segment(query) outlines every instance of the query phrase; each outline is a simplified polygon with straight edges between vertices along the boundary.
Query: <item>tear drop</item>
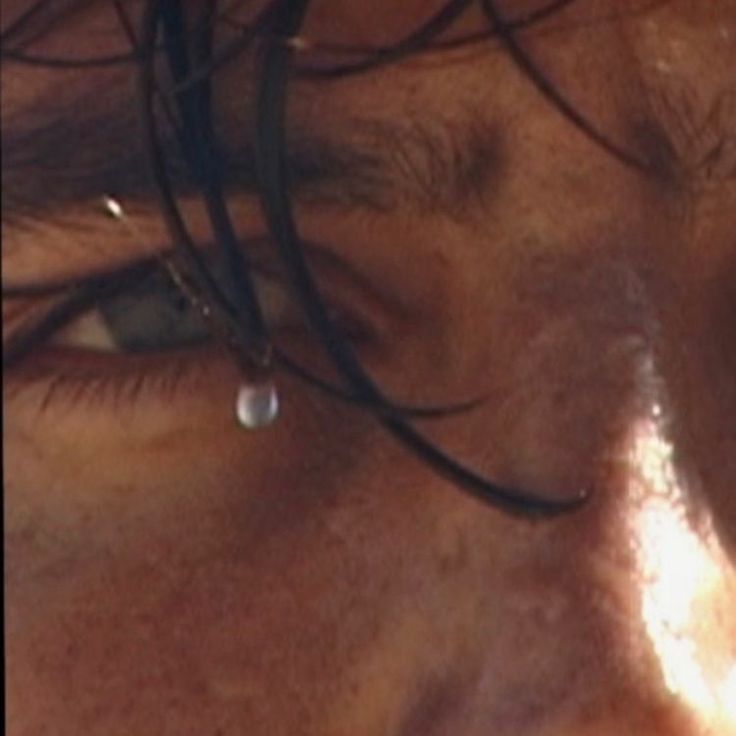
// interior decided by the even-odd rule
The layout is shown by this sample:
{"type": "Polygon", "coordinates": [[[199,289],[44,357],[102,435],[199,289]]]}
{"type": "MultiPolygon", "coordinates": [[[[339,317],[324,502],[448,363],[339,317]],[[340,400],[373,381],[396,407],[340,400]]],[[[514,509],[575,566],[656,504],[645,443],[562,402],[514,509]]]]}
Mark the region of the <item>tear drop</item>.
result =
{"type": "Polygon", "coordinates": [[[278,417],[279,407],[278,395],[275,385],[271,382],[256,384],[242,383],[238,390],[236,402],[236,416],[240,425],[249,429],[256,429],[270,425],[278,417]]]}

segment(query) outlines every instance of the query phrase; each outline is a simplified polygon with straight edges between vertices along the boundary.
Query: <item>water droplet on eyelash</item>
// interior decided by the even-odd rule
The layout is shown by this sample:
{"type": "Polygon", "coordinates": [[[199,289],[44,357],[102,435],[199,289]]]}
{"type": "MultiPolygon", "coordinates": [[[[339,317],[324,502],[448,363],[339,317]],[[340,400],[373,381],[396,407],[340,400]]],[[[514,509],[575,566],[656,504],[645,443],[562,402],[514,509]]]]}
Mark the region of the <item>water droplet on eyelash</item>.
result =
{"type": "Polygon", "coordinates": [[[256,429],[267,426],[275,420],[279,411],[279,400],[275,385],[271,382],[256,384],[242,383],[238,390],[236,402],[236,416],[240,425],[249,429],[256,429]]]}

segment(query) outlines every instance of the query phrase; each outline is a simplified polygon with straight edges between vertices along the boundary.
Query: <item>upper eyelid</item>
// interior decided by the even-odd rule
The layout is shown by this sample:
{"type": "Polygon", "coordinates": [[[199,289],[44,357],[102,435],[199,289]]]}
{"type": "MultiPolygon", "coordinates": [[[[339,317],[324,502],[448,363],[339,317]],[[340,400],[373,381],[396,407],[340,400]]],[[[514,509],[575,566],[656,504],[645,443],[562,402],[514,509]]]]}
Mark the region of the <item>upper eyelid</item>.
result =
{"type": "Polygon", "coordinates": [[[47,297],[60,296],[73,290],[95,282],[105,283],[123,277],[126,272],[133,272],[152,267],[159,262],[158,258],[148,257],[128,262],[117,266],[65,278],[19,283],[3,283],[0,289],[3,299],[10,299],[31,297],[47,297]]]}
{"type": "Polygon", "coordinates": [[[47,285],[51,288],[56,284],[61,287],[92,277],[116,271],[132,264],[164,254],[171,249],[169,233],[153,205],[131,205],[129,218],[135,218],[135,233],[105,213],[103,197],[91,202],[82,202],[62,212],[50,213],[38,218],[26,217],[4,224],[3,253],[3,286],[13,289],[29,286],[39,287],[47,285]]]}
{"type": "MultiPolygon", "coordinates": [[[[121,268],[139,261],[166,255],[174,251],[170,233],[155,203],[123,200],[125,223],[113,219],[105,210],[104,195],[96,199],[81,202],[61,212],[49,213],[42,217],[13,220],[3,227],[3,284],[12,288],[56,283],[62,285],[121,268]]],[[[183,198],[180,204],[194,242],[202,251],[213,249],[212,232],[202,202],[196,198],[183,198]]],[[[252,201],[235,196],[233,200],[233,216],[239,223],[247,223],[238,234],[243,244],[258,244],[268,240],[260,223],[259,212],[252,201]]]]}

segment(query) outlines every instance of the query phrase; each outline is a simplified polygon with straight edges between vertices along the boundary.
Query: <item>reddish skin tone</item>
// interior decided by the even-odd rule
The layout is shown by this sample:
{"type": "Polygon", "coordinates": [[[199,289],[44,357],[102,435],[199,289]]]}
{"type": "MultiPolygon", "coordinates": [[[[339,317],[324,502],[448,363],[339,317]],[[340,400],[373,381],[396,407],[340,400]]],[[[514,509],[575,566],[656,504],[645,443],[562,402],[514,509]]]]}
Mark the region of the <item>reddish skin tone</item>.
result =
{"type": "MultiPolygon", "coordinates": [[[[231,414],[237,376],[227,362],[212,355],[189,357],[191,372],[164,396],[153,379],[134,401],[58,397],[39,412],[43,388],[12,372],[5,380],[8,723],[11,736],[102,734],[477,736],[728,735],[736,657],[736,378],[736,196],[734,174],[736,2],[671,2],[618,21],[576,24],[625,3],[579,3],[524,40],[571,100],[617,143],[640,157],[661,150],[650,176],[625,167],[583,136],[535,91],[496,45],[417,61],[333,85],[296,84],[291,119],[338,133],[351,118],[442,120],[450,127],[470,112],[498,135],[498,163],[482,195],[472,195],[460,215],[410,204],[381,213],[305,204],[297,207],[303,236],[332,248],[402,304],[370,318],[381,329],[360,355],[379,381],[406,400],[436,402],[487,393],[487,404],[466,416],[429,426],[432,436],[505,484],[558,494],[592,484],[590,503],[573,515],[535,524],[506,516],[469,498],[402,450],[367,417],[282,376],[283,416],[270,430],[250,434],[234,427],[231,414]],[[713,585],[692,593],[690,617],[679,628],[712,699],[706,708],[691,680],[665,676],[673,666],[654,632],[673,610],[646,615],[656,581],[679,578],[682,561],[663,533],[653,563],[639,514],[657,496],[671,519],[682,512],[681,537],[703,545],[713,585]],[[637,433],[657,405],[664,418],[653,435],[674,448],[676,475],[660,483],[634,453],[637,433]],[[709,166],[697,166],[717,140],[725,142],[709,166]]],[[[87,229],[102,228],[97,255],[69,248],[69,230],[52,221],[32,234],[8,225],[4,278],[45,277],[142,246],[80,202],[87,229]]],[[[22,112],[57,79],[48,71],[8,66],[2,75],[9,108],[22,112]]],[[[94,11],[60,32],[55,50],[89,46],[94,11]]],[[[264,234],[255,202],[243,198],[235,216],[248,233],[264,234]]],[[[141,234],[155,242],[162,227],[152,204],[137,212],[141,234]]],[[[100,371],[132,370],[130,357],[106,355],[100,371]]],[[[315,364],[318,350],[292,336],[292,350],[315,364]]],[[[76,94],[105,73],[74,75],[76,94]]],[[[318,18],[307,32],[327,35],[318,18]]]]}

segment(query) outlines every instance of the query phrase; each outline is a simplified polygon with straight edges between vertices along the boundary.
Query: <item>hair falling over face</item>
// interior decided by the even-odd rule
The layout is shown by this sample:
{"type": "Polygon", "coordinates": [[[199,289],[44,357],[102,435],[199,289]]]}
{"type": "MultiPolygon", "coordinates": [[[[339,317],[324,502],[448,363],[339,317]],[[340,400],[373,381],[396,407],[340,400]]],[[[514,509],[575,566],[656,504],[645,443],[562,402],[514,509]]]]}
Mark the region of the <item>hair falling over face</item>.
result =
{"type": "MultiPolygon", "coordinates": [[[[243,382],[235,400],[236,414],[241,425],[253,428],[272,423],[277,414],[276,383],[271,375],[275,369],[290,371],[319,390],[367,410],[405,446],[461,488],[506,511],[525,516],[553,515],[580,507],[590,489],[571,489],[567,500],[550,501],[532,489],[504,488],[428,440],[412,421],[418,417],[449,415],[471,410],[479,401],[433,407],[412,407],[387,396],[373,380],[333,322],[310,273],[290,199],[288,163],[286,157],[286,110],[290,78],[332,79],[363,74],[406,57],[499,40],[525,75],[569,121],[626,166],[646,168],[646,163],[611,142],[571,105],[525,51],[515,35],[565,8],[572,0],[554,0],[519,17],[507,17],[492,0],[449,0],[416,28],[406,29],[395,43],[371,48],[303,36],[302,29],[311,9],[309,0],[269,0],[248,24],[234,22],[225,4],[211,3],[194,10],[179,0],[147,0],[140,28],[130,19],[123,1],[112,2],[130,48],[98,58],[46,58],[25,49],[74,8],[40,1],[5,26],[2,57],[21,63],[66,68],[132,64],[138,67],[139,106],[150,170],[180,266],[197,297],[213,315],[209,322],[243,372],[243,382]],[[253,129],[242,134],[252,138],[262,209],[292,287],[316,336],[341,380],[337,385],[326,381],[274,347],[229,211],[221,168],[221,148],[213,121],[212,75],[254,47],[257,51],[257,111],[253,129]],[[177,203],[162,141],[162,127],[174,136],[205,206],[225,268],[219,277],[214,276],[201,256],[177,203]],[[488,30],[446,40],[446,33],[478,3],[488,20],[488,30]],[[215,29],[230,24],[238,28],[234,37],[215,46],[215,29]],[[311,51],[320,51],[320,64],[307,61],[311,51]]],[[[16,361],[24,350],[10,350],[8,358],[16,361]]],[[[57,324],[60,317],[56,311],[50,318],[57,324]]],[[[47,334],[47,330],[37,327],[34,334],[47,334]]]]}

